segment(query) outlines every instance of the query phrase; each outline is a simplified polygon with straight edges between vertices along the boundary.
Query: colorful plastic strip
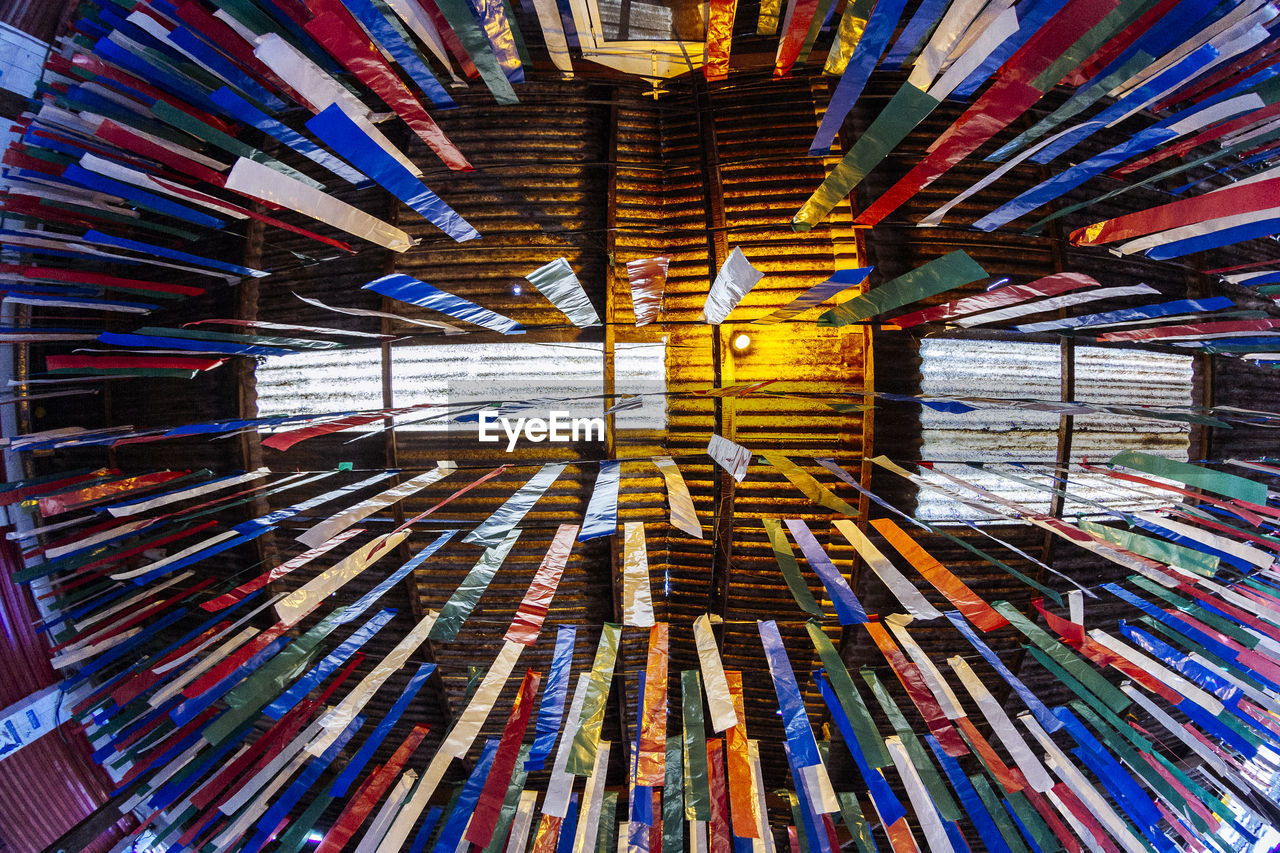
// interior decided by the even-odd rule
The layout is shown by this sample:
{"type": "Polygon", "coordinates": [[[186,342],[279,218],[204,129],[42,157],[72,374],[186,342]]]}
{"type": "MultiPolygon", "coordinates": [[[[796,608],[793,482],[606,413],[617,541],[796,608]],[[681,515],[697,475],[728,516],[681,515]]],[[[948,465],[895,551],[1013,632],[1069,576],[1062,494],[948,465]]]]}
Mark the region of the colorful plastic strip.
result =
{"type": "Polygon", "coordinates": [[[584,517],[579,542],[603,536],[612,536],[617,530],[618,495],[620,484],[620,472],[621,460],[602,460],[599,464],[599,471],[584,517]]]}
{"type": "Polygon", "coordinates": [[[964,252],[957,250],[913,270],[832,309],[820,316],[817,321],[818,326],[838,327],[861,321],[897,308],[988,277],[987,272],[964,252]]]}
{"type": "Polygon", "coordinates": [[[510,551],[521,534],[520,529],[510,529],[498,543],[488,547],[457,588],[441,608],[438,620],[431,632],[431,639],[436,641],[451,642],[455,640],[459,631],[472,612],[510,551]]]}
{"type": "Polygon", "coordinates": [[[868,267],[836,271],[825,281],[808,289],[785,305],[751,322],[757,324],[771,324],[790,321],[800,314],[820,304],[846,290],[857,287],[863,283],[873,268],[868,267]]]}
{"type": "Polygon", "coordinates": [[[741,300],[763,277],[764,273],[754,268],[739,248],[735,247],[723,264],[708,293],[701,318],[707,323],[715,325],[723,323],[741,300]]]}
{"type": "Polygon", "coordinates": [[[568,463],[549,463],[542,466],[537,473],[499,507],[493,514],[464,537],[463,542],[493,547],[503,543],[514,529],[564,471],[568,463]]]}
{"type": "Polygon", "coordinates": [[[565,703],[572,666],[577,629],[571,625],[559,625],[547,683],[541,697],[535,732],[535,738],[524,768],[529,771],[541,770],[556,741],[565,711],[565,703]]]}
{"type": "Polygon", "coordinates": [[[405,275],[391,274],[370,282],[361,288],[371,290],[391,299],[438,311],[452,317],[506,334],[524,333],[524,327],[514,321],[466,300],[440,290],[426,283],[405,275]]]}
{"type": "Polygon", "coordinates": [[[624,527],[624,553],[622,573],[622,624],[628,626],[649,627],[655,624],[644,526],[643,522],[625,522],[624,527]]]}
{"type": "Polygon", "coordinates": [[[548,550],[519,606],[504,641],[521,643],[527,646],[536,642],[568,560],[578,531],[577,525],[562,524],[558,529],[548,550]]]}

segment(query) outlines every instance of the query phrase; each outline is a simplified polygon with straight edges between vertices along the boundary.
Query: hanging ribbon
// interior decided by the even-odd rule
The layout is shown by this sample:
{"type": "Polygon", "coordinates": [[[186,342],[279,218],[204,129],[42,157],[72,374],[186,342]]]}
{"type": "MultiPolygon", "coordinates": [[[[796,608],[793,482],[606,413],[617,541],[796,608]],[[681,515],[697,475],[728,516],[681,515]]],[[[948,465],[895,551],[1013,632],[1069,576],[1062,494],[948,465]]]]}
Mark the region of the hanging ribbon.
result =
{"type": "Polygon", "coordinates": [[[246,597],[329,551],[346,541],[364,532],[363,528],[356,528],[342,533],[260,575],[229,592],[201,604],[201,608],[210,612],[220,611],[242,600],[246,597]]]}
{"type": "Polygon", "coordinates": [[[1005,747],[1030,787],[1035,791],[1043,793],[1052,789],[1054,782],[1016,729],[1001,705],[988,691],[977,675],[963,658],[958,655],[947,660],[976,703],[997,737],[1005,747]]]}
{"type": "Polygon", "coordinates": [[[871,522],[874,528],[970,621],[985,632],[1002,627],[1008,622],[992,609],[990,605],[978,596],[958,578],[924,550],[890,519],[876,519],[871,522]]]}
{"type": "MultiPolygon", "coordinates": [[[[754,268],[740,249],[735,247],[723,264],[708,293],[701,318],[706,323],[716,325],[723,323],[740,301],[763,277],[764,273],[754,268]]],[[[817,0],[801,0],[801,2],[817,3],[817,0]]]]}
{"type": "Polygon", "coordinates": [[[728,687],[737,719],[737,723],[726,731],[725,743],[726,753],[726,769],[733,835],[738,838],[759,839],[762,816],[756,794],[756,780],[751,759],[750,743],[747,731],[742,676],[742,672],[728,671],[726,675],[728,687]]]}
{"type": "Polygon", "coordinates": [[[818,326],[838,327],[862,321],[897,308],[988,277],[987,272],[963,251],[955,251],[904,274],[826,312],[817,319],[818,326]]]}
{"type": "Polygon", "coordinates": [[[673,459],[669,456],[656,456],[651,459],[662,475],[667,489],[670,523],[674,527],[698,539],[704,538],[702,527],[697,518],[695,509],[686,484],[673,459]]]}
{"type": "Polygon", "coordinates": [[[620,472],[621,460],[602,460],[599,464],[599,472],[585,514],[578,541],[584,541],[602,536],[612,535],[616,532],[618,495],[620,484],[620,472]]]}
{"type": "Polygon", "coordinates": [[[916,588],[867,538],[856,525],[846,520],[837,520],[834,525],[856,550],[861,558],[890,590],[912,617],[928,620],[937,618],[942,615],[916,588]]]}
{"type": "Polygon", "coordinates": [[[338,853],[360,829],[373,807],[383,796],[393,780],[427,735],[428,727],[424,725],[416,725],[393,753],[389,761],[371,774],[355,796],[349,801],[315,850],[327,853],[338,853]]]}
{"type": "MultiPolygon", "coordinates": [[[[355,755],[351,758],[335,780],[329,791],[330,795],[338,798],[346,796],[351,785],[385,739],[400,717],[428,679],[435,671],[436,665],[432,663],[421,664],[389,711],[380,721],[377,727],[364,742],[355,755]]],[[[414,732],[422,728],[422,735],[426,734],[427,726],[416,726],[414,732]]]]}
{"type": "Polygon", "coordinates": [[[557,530],[552,542],[532,581],[503,640],[521,643],[527,646],[535,643],[548,612],[573,546],[579,528],[575,525],[562,524],[557,530]]]}
{"type": "Polygon", "coordinates": [[[959,757],[968,753],[968,749],[931,691],[917,666],[909,661],[878,622],[868,622],[866,627],[872,638],[884,656],[908,695],[919,710],[929,728],[950,755],[959,757]]]}
{"type": "Polygon", "coordinates": [[[665,779],[662,791],[662,853],[684,853],[684,805],[682,747],[682,736],[676,735],[668,738],[666,742],[665,779]]]}
{"type": "MultiPolygon", "coordinates": [[[[798,0],[788,6],[784,26],[784,31],[779,41],[773,74],[774,79],[789,76],[790,71],[798,57],[811,24],[817,10],[819,0],[798,0]]],[[[763,9],[761,15],[763,20],[763,9]]]]}
{"type": "Polygon", "coordinates": [[[712,728],[718,734],[738,724],[739,719],[734,709],[733,702],[709,615],[705,614],[694,620],[693,631],[708,707],[711,713],[712,728]]]}
{"type": "Polygon", "coordinates": [[[372,143],[357,124],[349,118],[340,105],[334,103],[306,122],[306,127],[332,149],[456,241],[461,242],[480,238],[479,232],[395,159],[372,143]]]}
{"type": "Polygon", "coordinates": [[[509,498],[487,519],[465,536],[462,541],[471,544],[477,544],[493,547],[503,542],[548,489],[559,477],[568,463],[549,463],[542,466],[536,474],[509,498]]]}
{"type": "Polygon", "coordinates": [[[349,556],[290,593],[276,605],[277,614],[284,624],[293,625],[315,609],[322,601],[361,573],[406,538],[408,532],[404,531],[397,534],[387,534],[368,543],[349,556]],[[385,545],[381,551],[376,549],[385,545]]]}
{"type": "Polygon", "coordinates": [[[750,462],[751,453],[749,449],[729,440],[718,434],[713,433],[708,444],[707,453],[717,464],[733,477],[736,482],[740,483],[745,476],[750,462]]]}
{"type": "Polygon", "coordinates": [[[929,322],[937,322],[979,312],[1016,304],[1038,297],[1053,296],[1089,287],[1100,286],[1092,277],[1077,273],[1060,273],[1039,279],[1026,285],[1012,285],[1002,287],[990,292],[967,297],[919,311],[891,318],[888,322],[906,328],[929,322]]]}
{"type": "Polygon", "coordinates": [[[858,515],[857,510],[824,487],[819,482],[784,455],[770,451],[760,451],[759,455],[770,465],[775,468],[813,503],[840,514],[854,516],[858,515]]]}
{"type": "Polygon", "coordinates": [[[518,694],[509,714],[496,754],[463,839],[481,847],[486,847],[492,841],[503,799],[511,779],[525,730],[532,712],[540,677],[538,673],[528,669],[523,680],[518,694]]]}
{"type": "Polygon", "coordinates": [[[771,547],[788,588],[798,607],[815,619],[822,621],[824,614],[814,597],[800,569],[788,540],[778,520],[765,517],[762,521],[770,541],[771,547]]]}
{"type": "Polygon", "coordinates": [[[436,641],[453,642],[462,626],[467,620],[520,535],[520,530],[512,528],[498,544],[488,547],[457,588],[441,608],[439,617],[431,632],[431,639],[436,641]]]}
{"type": "MultiPolygon", "coordinates": [[[[590,853],[597,850],[597,843],[604,806],[608,799],[606,788],[607,762],[611,747],[610,741],[600,741],[590,773],[587,778],[583,794],[584,808],[580,816],[571,849],[573,853],[590,853]]],[[[616,813],[616,792],[608,792],[613,794],[611,810],[616,813]]]]}
{"type": "Polygon", "coordinates": [[[623,626],[649,627],[655,624],[651,594],[644,526],[643,522],[625,522],[624,527],[624,553],[622,573],[622,592],[623,626]]]}
{"type": "Polygon", "coordinates": [[[600,325],[600,320],[590,300],[566,259],[561,257],[524,276],[577,327],[584,327],[600,325]]]}
{"type": "Polygon", "coordinates": [[[1098,326],[1130,323],[1160,317],[1175,316],[1190,313],[1206,313],[1235,307],[1235,303],[1227,297],[1213,297],[1202,300],[1178,300],[1140,307],[1020,325],[1015,328],[1020,332],[1039,332],[1073,328],[1090,328],[1098,326]]]}
{"type": "Polygon", "coordinates": [[[1011,319],[1021,316],[1081,305],[1106,299],[1133,296],[1158,295],[1159,291],[1149,285],[1142,284],[1132,286],[1103,288],[1058,296],[1036,302],[1024,303],[974,316],[957,319],[955,325],[965,328],[970,328],[1011,319]]]}
{"type": "Polygon", "coordinates": [[[450,324],[434,321],[422,320],[409,318],[387,312],[364,309],[336,307],[324,303],[318,300],[307,298],[294,293],[297,298],[306,303],[315,307],[341,314],[353,316],[372,317],[382,319],[387,319],[408,324],[441,331],[445,334],[467,334],[464,330],[450,324]]]}
{"type": "Polygon", "coordinates": [[[602,628],[582,709],[579,727],[574,735],[566,769],[570,774],[586,776],[591,773],[596,757],[604,715],[618,653],[621,634],[620,626],[606,622],[602,628]]]}
{"type": "Polygon", "coordinates": [[[824,282],[811,287],[785,305],[751,322],[757,324],[772,324],[790,321],[800,314],[847,290],[860,286],[874,268],[866,267],[856,269],[838,270],[824,282]]]}
{"type": "Polygon", "coordinates": [[[573,659],[573,654],[576,638],[576,627],[571,625],[559,625],[557,631],[557,637],[547,683],[540,700],[539,712],[535,728],[536,736],[525,765],[527,771],[541,770],[556,741],[565,709],[565,703],[573,659]]]}
{"type": "Polygon", "coordinates": [[[499,58],[494,55],[492,44],[477,21],[474,13],[465,0],[435,0],[434,4],[448,24],[498,104],[516,104],[518,100],[499,58]]]}
{"type": "Polygon", "coordinates": [[[686,670],[681,672],[682,719],[683,729],[683,765],[684,819],[691,821],[709,820],[711,807],[709,783],[706,764],[706,742],[702,709],[702,692],[701,681],[697,670],[686,670]]]}
{"type": "Polygon", "coordinates": [[[723,760],[723,740],[719,738],[707,740],[706,758],[708,770],[708,787],[710,792],[711,812],[708,824],[710,853],[733,853],[733,841],[730,825],[726,775],[723,760]]]}
{"type": "Polygon", "coordinates": [[[635,785],[643,787],[661,787],[667,774],[666,762],[667,702],[667,681],[669,662],[669,627],[666,622],[653,624],[650,630],[645,672],[645,688],[637,735],[635,785]]]}
{"type": "Polygon", "coordinates": [[[1264,484],[1234,475],[1183,462],[1179,462],[1139,451],[1125,451],[1112,457],[1109,464],[1118,465],[1158,477],[1183,483],[1186,487],[1202,489],[1257,505],[1266,505],[1268,494],[1264,484]]]}
{"type": "Polygon", "coordinates": [[[810,531],[807,525],[800,519],[786,519],[785,524],[798,544],[810,567],[819,577],[831,598],[841,625],[860,624],[867,622],[866,613],[841,571],[834,566],[810,531]]]}
{"type": "Polygon", "coordinates": [[[703,68],[705,78],[709,81],[720,81],[726,79],[728,75],[733,32],[733,25],[737,7],[737,0],[714,0],[710,4],[710,13],[707,25],[705,53],[706,57],[703,68]]]}
{"type": "Polygon", "coordinates": [[[663,297],[670,258],[665,255],[628,262],[626,266],[631,291],[635,324],[638,327],[655,321],[661,312],[663,297]]]}
{"type": "Polygon", "coordinates": [[[491,774],[491,769],[497,753],[499,744],[499,738],[489,738],[486,742],[477,763],[468,777],[432,849],[432,853],[453,853],[461,843],[467,826],[473,815],[475,807],[487,779],[491,774]]]}
{"type": "Polygon", "coordinates": [[[433,470],[408,480],[394,487],[354,505],[314,525],[295,538],[308,547],[315,548],[376,512],[415,494],[425,488],[452,474],[457,469],[456,462],[441,460],[433,470]]]}

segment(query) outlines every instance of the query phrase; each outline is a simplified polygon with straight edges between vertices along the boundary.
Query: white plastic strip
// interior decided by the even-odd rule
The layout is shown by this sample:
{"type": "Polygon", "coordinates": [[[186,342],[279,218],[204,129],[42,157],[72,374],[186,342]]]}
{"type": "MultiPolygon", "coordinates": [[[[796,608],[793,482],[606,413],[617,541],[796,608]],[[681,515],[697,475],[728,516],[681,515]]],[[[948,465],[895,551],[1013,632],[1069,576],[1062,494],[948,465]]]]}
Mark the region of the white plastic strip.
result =
{"type": "Polygon", "coordinates": [[[932,87],[926,93],[940,102],[944,100],[980,66],[1004,41],[1017,32],[1019,25],[1016,10],[1009,7],[1013,0],[1000,0],[985,12],[973,29],[979,30],[980,34],[950,65],[932,87]],[[1005,8],[999,9],[1002,4],[1005,8]]]}
{"type": "Polygon", "coordinates": [[[969,317],[959,318],[952,321],[957,326],[968,328],[999,322],[1017,317],[1070,307],[1106,299],[1128,296],[1158,294],[1156,289],[1145,284],[1132,286],[1103,288],[1065,294],[1036,301],[1019,304],[969,317]]]}
{"type": "Polygon", "coordinates": [[[320,722],[316,721],[292,739],[279,753],[223,803],[218,808],[224,815],[233,815],[249,803],[268,781],[297,756],[305,761],[309,756],[302,750],[306,743],[321,731],[320,722]]]}
{"type": "Polygon", "coordinates": [[[901,614],[893,614],[883,620],[908,655],[916,664],[926,684],[949,720],[955,720],[966,716],[956,696],[937,667],[905,629],[911,623],[912,617],[901,614]]]}
{"type": "MultiPolygon", "coordinates": [[[[101,611],[95,611],[82,620],[76,620],[72,622],[77,633],[83,633],[101,620],[133,606],[144,599],[152,597],[171,586],[193,576],[193,572],[187,571],[158,584],[142,587],[139,592],[101,611]]],[[[85,643],[102,630],[100,629],[92,635],[87,635],[84,639],[65,648],[75,648],[85,643]]]]}
{"type": "Polygon", "coordinates": [[[522,790],[511,826],[505,853],[526,853],[532,821],[537,802],[538,794],[537,790],[522,790]]]}
{"type": "Polygon", "coordinates": [[[1244,544],[1237,540],[1215,534],[1198,527],[1186,524],[1149,512],[1135,513],[1136,517],[1153,524],[1194,540],[1213,549],[1229,554],[1264,569],[1269,568],[1275,560],[1275,555],[1244,544]]]}
{"type": "Polygon", "coordinates": [[[1216,716],[1224,709],[1220,701],[1185,678],[1153,658],[1099,629],[1092,629],[1088,633],[1093,640],[1131,663],[1201,707],[1211,715],[1216,716]]]}
{"type": "Polygon", "coordinates": [[[261,468],[254,471],[235,477],[221,479],[184,490],[156,497],[150,500],[106,508],[113,517],[121,517],[150,511],[170,504],[246,483],[267,476],[272,472],[266,468],[261,468]]]}
{"type": "Polygon", "coordinates": [[[398,779],[387,800],[380,809],[356,848],[355,853],[374,853],[386,834],[417,780],[417,773],[409,769],[398,779]]]}
{"type": "Polygon", "coordinates": [[[622,586],[623,626],[650,627],[656,623],[652,600],[651,583],[648,565],[644,522],[624,522],[624,554],[622,574],[622,586]]]}
{"type": "Polygon", "coordinates": [[[583,796],[584,808],[577,825],[572,849],[572,853],[590,853],[595,850],[603,799],[606,787],[606,778],[611,742],[602,739],[598,745],[595,761],[590,775],[586,781],[583,796]]]}
{"type": "Polygon", "coordinates": [[[903,780],[905,788],[925,838],[927,849],[933,853],[956,853],[952,845],[938,813],[916,769],[912,763],[900,738],[896,735],[885,738],[885,744],[896,768],[903,780]]]}
{"type": "Polygon", "coordinates": [[[273,778],[261,791],[259,796],[247,805],[245,809],[222,833],[215,837],[213,842],[218,853],[228,850],[259,818],[271,805],[275,793],[287,783],[309,758],[305,753],[300,752],[295,754],[281,772],[273,778]]]}
{"type": "Polygon", "coordinates": [[[702,319],[709,324],[722,324],[733,309],[750,290],[763,278],[764,274],[752,266],[740,249],[735,247],[722,266],[708,294],[705,304],[702,319]]]}
{"type": "Polygon", "coordinates": [[[356,504],[323,520],[295,538],[309,548],[314,548],[372,514],[416,493],[453,473],[457,467],[455,462],[439,460],[435,469],[406,481],[366,500],[356,504]]]}
{"type": "Polygon", "coordinates": [[[179,693],[187,686],[232,651],[247,642],[259,633],[259,629],[249,626],[229,638],[193,667],[168,683],[147,700],[151,708],[157,708],[179,693]]]}
{"type": "Polygon", "coordinates": [[[566,816],[576,775],[566,772],[567,762],[571,751],[571,747],[580,723],[581,711],[592,673],[588,671],[580,673],[561,734],[556,756],[547,786],[542,808],[542,814],[562,818],[566,816]]]}
{"type": "Polygon", "coordinates": [[[456,74],[437,28],[429,17],[419,9],[414,0],[386,0],[386,3],[407,26],[431,51],[447,70],[455,83],[460,84],[464,82],[456,74]]]}
{"type": "Polygon", "coordinates": [[[117,580],[127,580],[142,576],[158,570],[164,567],[229,539],[239,536],[235,531],[225,531],[162,559],[133,570],[112,574],[111,578],[117,580]]]}
{"type": "Polygon", "coordinates": [[[703,685],[711,715],[712,729],[718,733],[738,725],[738,719],[712,627],[710,615],[704,614],[693,621],[693,632],[702,675],[703,685]]]}
{"type": "Polygon", "coordinates": [[[747,448],[717,434],[712,434],[707,449],[707,453],[717,464],[731,475],[737,483],[741,483],[746,474],[751,458],[751,451],[747,448]]]}
{"type": "Polygon", "coordinates": [[[943,616],[919,591],[870,541],[855,524],[845,518],[832,523],[853,546],[863,560],[890,590],[911,616],[924,620],[931,620],[943,616]]]}
{"type": "Polygon", "coordinates": [[[225,184],[226,188],[258,200],[285,207],[393,251],[403,253],[415,244],[406,232],[372,216],[334,197],[291,178],[255,161],[239,158],[229,173],[225,184]]]}
{"type": "Polygon", "coordinates": [[[544,44],[555,67],[567,77],[572,77],[573,69],[559,8],[555,0],[534,0],[534,5],[544,38],[544,44]]]}
{"type": "Polygon", "coordinates": [[[311,741],[306,748],[311,755],[319,756],[339,737],[383,684],[407,663],[410,657],[426,639],[438,616],[436,611],[430,610],[379,664],[345,695],[339,704],[321,717],[319,723],[323,730],[321,734],[311,741]]]}
{"type": "Polygon", "coordinates": [[[291,592],[277,604],[276,609],[279,619],[289,625],[293,625],[315,609],[320,602],[354,578],[379,559],[389,553],[410,534],[408,529],[376,538],[336,564],[322,572],[302,586],[291,592]]]}
{"type": "Polygon", "coordinates": [[[754,794],[757,802],[758,832],[758,837],[752,840],[753,853],[775,853],[775,847],[772,833],[769,826],[768,815],[758,740],[748,740],[748,754],[751,765],[754,794]]]}
{"type": "Polygon", "coordinates": [[[1205,235],[1252,223],[1274,219],[1280,216],[1280,206],[1277,206],[1205,220],[1192,224],[1150,234],[1124,243],[1115,249],[1124,256],[1169,243],[1205,235]]]}
{"type": "Polygon", "coordinates": [[[948,659],[949,663],[1010,755],[1032,789],[1040,793],[1047,793],[1054,785],[1053,780],[1017,730],[999,702],[992,696],[964,658],[957,655],[948,659]]]}

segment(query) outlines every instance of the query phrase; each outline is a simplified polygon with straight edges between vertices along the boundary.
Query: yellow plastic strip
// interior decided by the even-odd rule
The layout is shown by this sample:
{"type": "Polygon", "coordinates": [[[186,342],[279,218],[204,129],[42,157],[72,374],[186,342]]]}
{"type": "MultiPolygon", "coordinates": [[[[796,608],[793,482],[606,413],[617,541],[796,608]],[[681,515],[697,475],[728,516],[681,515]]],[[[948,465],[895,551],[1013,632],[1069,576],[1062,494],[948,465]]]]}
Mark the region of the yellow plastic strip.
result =
{"type": "Polygon", "coordinates": [[[667,490],[671,525],[695,538],[704,538],[702,527],[698,519],[687,485],[673,459],[669,456],[657,456],[652,459],[663,476],[667,490]]]}
{"type": "Polygon", "coordinates": [[[710,711],[713,730],[718,733],[736,726],[739,722],[711,624],[711,617],[705,613],[693,622],[693,632],[703,678],[703,684],[710,711]]]}
{"type": "Polygon", "coordinates": [[[280,621],[292,626],[312,611],[326,598],[354,578],[379,559],[389,553],[412,532],[405,530],[384,535],[368,543],[349,556],[290,593],[275,606],[280,621]]]}
{"type": "Polygon", "coordinates": [[[857,516],[858,511],[826,488],[810,475],[801,469],[787,457],[779,453],[766,451],[762,451],[758,454],[775,468],[813,503],[844,515],[857,516]]]}
{"type": "Polygon", "coordinates": [[[655,622],[648,565],[644,526],[643,522],[625,522],[624,527],[624,547],[622,597],[622,625],[635,627],[652,627],[655,622]]]}

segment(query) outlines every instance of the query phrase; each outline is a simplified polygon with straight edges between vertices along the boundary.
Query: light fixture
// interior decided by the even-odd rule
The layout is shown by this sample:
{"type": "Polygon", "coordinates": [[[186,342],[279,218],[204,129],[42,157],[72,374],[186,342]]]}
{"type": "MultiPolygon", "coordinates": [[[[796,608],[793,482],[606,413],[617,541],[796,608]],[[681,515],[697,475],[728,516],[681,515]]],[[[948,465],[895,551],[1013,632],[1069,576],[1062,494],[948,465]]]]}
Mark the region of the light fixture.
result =
{"type": "Polygon", "coordinates": [[[514,284],[512,287],[512,293],[517,296],[521,295],[523,291],[522,285],[518,284],[514,284]]]}
{"type": "Polygon", "coordinates": [[[744,351],[751,345],[751,338],[746,333],[740,333],[733,338],[732,343],[733,348],[738,351],[744,351]]]}

